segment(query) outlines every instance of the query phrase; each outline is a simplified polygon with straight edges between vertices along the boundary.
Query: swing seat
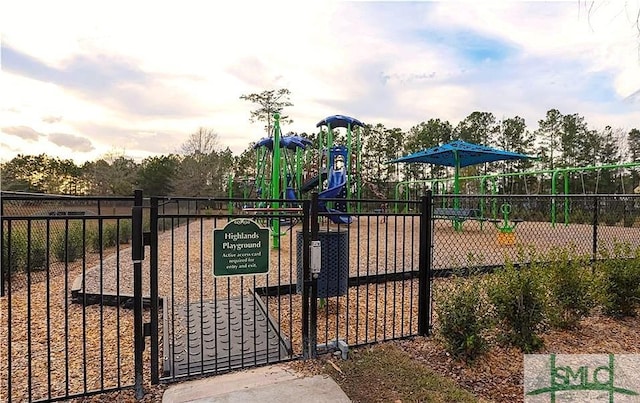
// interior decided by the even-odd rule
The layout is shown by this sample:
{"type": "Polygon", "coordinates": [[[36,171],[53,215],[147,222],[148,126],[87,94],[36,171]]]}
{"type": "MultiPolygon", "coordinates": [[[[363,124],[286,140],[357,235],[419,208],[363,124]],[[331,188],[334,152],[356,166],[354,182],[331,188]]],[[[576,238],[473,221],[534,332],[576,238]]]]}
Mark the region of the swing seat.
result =
{"type": "Polygon", "coordinates": [[[445,219],[468,220],[486,220],[480,216],[480,209],[455,208],[433,208],[433,219],[445,219]]]}

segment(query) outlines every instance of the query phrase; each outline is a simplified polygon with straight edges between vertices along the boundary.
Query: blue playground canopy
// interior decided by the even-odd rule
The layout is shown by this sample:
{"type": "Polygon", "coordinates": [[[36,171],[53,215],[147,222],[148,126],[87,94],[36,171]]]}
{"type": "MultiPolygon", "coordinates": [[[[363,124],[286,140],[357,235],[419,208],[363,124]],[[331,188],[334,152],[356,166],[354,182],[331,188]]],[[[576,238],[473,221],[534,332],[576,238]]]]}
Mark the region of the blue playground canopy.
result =
{"type": "MultiPolygon", "coordinates": [[[[294,150],[298,148],[305,149],[314,142],[306,138],[296,135],[291,135],[289,136],[284,136],[280,138],[280,146],[287,149],[294,150]]],[[[254,145],[254,149],[261,147],[267,147],[271,151],[273,147],[273,138],[262,138],[254,145]]]]}
{"type": "Polygon", "coordinates": [[[490,147],[466,142],[461,140],[457,140],[446,144],[419,151],[387,162],[388,163],[429,163],[437,165],[448,166],[459,168],[489,162],[505,160],[511,160],[535,158],[531,156],[490,147]]]}
{"type": "Polygon", "coordinates": [[[364,127],[364,123],[354,118],[342,115],[334,115],[326,118],[317,123],[315,127],[319,127],[325,125],[332,127],[330,128],[335,128],[342,127],[346,128],[350,125],[352,127],[357,126],[364,127]]]}

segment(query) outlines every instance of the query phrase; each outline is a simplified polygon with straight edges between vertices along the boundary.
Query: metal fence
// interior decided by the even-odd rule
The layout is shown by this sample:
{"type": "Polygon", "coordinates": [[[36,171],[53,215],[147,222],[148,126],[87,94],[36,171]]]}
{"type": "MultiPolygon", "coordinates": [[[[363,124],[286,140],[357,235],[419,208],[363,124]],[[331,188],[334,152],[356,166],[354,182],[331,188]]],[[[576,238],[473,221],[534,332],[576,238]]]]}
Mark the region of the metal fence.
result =
{"type": "Polygon", "coordinates": [[[634,247],[640,246],[640,195],[588,195],[552,196],[480,196],[437,196],[433,198],[434,210],[433,260],[432,265],[434,276],[446,275],[454,271],[485,270],[504,266],[506,261],[516,265],[547,258],[553,250],[566,249],[574,256],[588,257],[592,260],[600,259],[605,251],[612,251],[617,244],[629,244],[634,247]]]}
{"type": "MultiPolygon", "coordinates": [[[[640,197],[635,195],[525,196],[425,196],[418,200],[318,200],[316,195],[306,201],[187,198],[143,198],[140,192],[129,198],[79,198],[2,194],[2,284],[0,343],[8,348],[0,350],[0,395],[8,401],[60,400],[132,387],[141,398],[143,381],[148,377],[153,384],[299,358],[315,357],[319,353],[336,350],[345,354],[349,347],[426,334],[431,330],[431,279],[456,272],[490,271],[509,262],[516,264],[543,258],[554,248],[571,248],[575,254],[597,259],[621,242],[640,247],[640,197]],[[213,273],[225,247],[215,241],[217,235],[240,239],[228,228],[252,221],[269,229],[266,272],[237,276],[227,272],[213,273]]],[[[229,253],[226,262],[239,271],[251,263],[245,255],[229,253]]]]}
{"type": "Polygon", "coordinates": [[[133,317],[131,311],[109,301],[105,291],[112,288],[118,298],[123,284],[109,284],[121,272],[126,273],[132,262],[128,253],[131,236],[131,209],[134,198],[75,198],[6,194],[2,193],[2,230],[2,297],[0,301],[2,324],[0,328],[0,399],[7,401],[59,400],[133,387],[133,317]],[[112,264],[116,271],[115,276],[107,273],[106,266],[112,264]],[[97,291],[93,295],[83,291],[89,284],[97,291]]]}

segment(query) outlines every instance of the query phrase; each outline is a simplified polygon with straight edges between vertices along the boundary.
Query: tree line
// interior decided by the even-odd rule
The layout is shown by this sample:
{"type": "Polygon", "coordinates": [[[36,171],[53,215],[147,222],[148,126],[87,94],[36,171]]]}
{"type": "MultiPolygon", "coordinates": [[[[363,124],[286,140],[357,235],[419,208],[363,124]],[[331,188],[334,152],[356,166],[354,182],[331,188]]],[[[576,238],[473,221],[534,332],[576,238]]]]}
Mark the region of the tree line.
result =
{"type": "MultiPolygon", "coordinates": [[[[640,161],[640,130],[636,128],[626,131],[608,126],[602,129],[591,128],[582,115],[564,113],[552,108],[537,123],[537,128],[531,130],[521,116],[499,119],[491,112],[475,111],[454,126],[451,122],[434,117],[405,130],[387,127],[380,123],[367,125],[361,133],[361,159],[356,174],[361,180],[384,190],[392,198],[392,184],[400,180],[417,180],[451,176],[451,169],[427,164],[387,164],[388,160],[457,139],[539,157],[534,160],[518,160],[463,168],[461,175],[516,172],[640,161]]],[[[129,195],[138,187],[147,195],[168,195],[226,197],[229,176],[236,178],[254,178],[256,162],[252,143],[239,155],[234,155],[229,148],[220,147],[220,137],[212,128],[200,128],[187,138],[175,154],[148,157],[138,162],[123,154],[112,153],[98,160],[76,165],[73,160],[56,158],[45,155],[20,155],[1,165],[2,190],[81,195],[129,195]]],[[[589,189],[604,193],[631,192],[640,180],[639,169],[595,172],[573,173],[572,192],[577,193],[589,189]]],[[[242,95],[241,98],[257,105],[249,117],[252,122],[264,122],[266,135],[270,135],[273,113],[292,105],[289,90],[266,90],[259,94],[242,95]]],[[[510,188],[514,194],[532,190],[543,193],[540,179],[512,177],[501,186],[510,188]]],[[[317,151],[315,156],[306,159],[307,170],[311,171],[317,163],[317,151]]],[[[318,133],[295,133],[317,142],[318,133]]],[[[337,132],[336,143],[344,139],[344,132],[337,132]]]]}

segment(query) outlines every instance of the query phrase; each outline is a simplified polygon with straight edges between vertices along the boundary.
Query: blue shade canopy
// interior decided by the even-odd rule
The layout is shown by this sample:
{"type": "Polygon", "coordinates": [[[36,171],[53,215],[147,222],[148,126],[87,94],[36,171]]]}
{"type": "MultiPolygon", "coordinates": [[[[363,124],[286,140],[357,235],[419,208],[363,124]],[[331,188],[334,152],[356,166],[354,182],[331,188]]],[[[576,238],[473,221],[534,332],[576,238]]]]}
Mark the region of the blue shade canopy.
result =
{"type": "Polygon", "coordinates": [[[334,115],[326,118],[317,123],[315,127],[319,127],[325,125],[332,127],[330,128],[335,128],[342,127],[347,128],[349,124],[352,127],[357,126],[364,127],[364,123],[354,118],[342,115],[334,115]]]}
{"type": "Polygon", "coordinates": [[[511,160],[535,158],[531,156],[466,142],[461,140],[458,140],[439,146],[419,151],[388,162],[386,163],[429,163],[437,165],[456,167],[464,167],[489,162],[505,160],[511,160]]]}
{"type": "MultiPolygon", "coordinates": [[[[296,135],[290,135],[288,136],[284,136],[280,138],[280,146],[287,149],[294,150],[298,148],[305,149],[314,142],[306,138],[296,135]]],[[[273,138],[262,138],[254,145],[254,149],[261,147],[267,147],[271,151],[273,147],[273,138]]]]}

